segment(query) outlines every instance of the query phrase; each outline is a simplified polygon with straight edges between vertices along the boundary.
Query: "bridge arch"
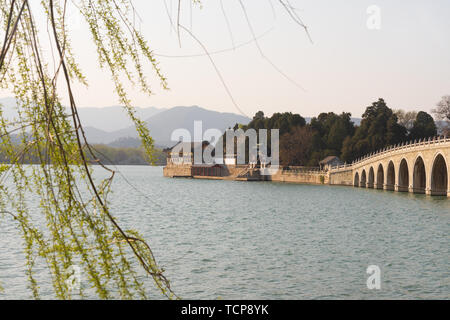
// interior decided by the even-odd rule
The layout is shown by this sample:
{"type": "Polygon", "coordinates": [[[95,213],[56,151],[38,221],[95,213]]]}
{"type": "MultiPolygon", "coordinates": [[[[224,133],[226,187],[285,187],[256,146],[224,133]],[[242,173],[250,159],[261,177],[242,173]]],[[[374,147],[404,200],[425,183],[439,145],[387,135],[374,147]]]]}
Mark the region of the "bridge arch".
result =
{"type": "Polygon", "coordinates": [[[361,175],[360,186],[361,187],[365,188],[367,185],[367,178],[366,171],[364,168],[361,175]]]}
{"type": "Polygon", "coordinates": [[[447,163],[444,157],[440,152],[435,157],[433,161],[431,173],[431,195],[447,195],[448,189],[448,176],[447,163]]]}
{"type": "Polygon", "coordinates": [[[393,191],[395,188],[395,167],[393,161],[390,161],[388,165],[387,172],[386,185],[386,189],[389,190],[393,191]]]}
{"type": "Polygon", "coordinates": [[[398,191],[401,192],[408,192],[409,190],[409,172],[407,160],[403,158],[400,163],[398,173],[398,191]]]}
{"type": "Polygon", "coordinates": [[[360,185],[359,177],[359,173],[357,171],[354,178],[354,182],[353,186],[355,187],[359,187],[360,185]]]}
{"type": "Polygon", "coordinates": [[[335,167],[330,170],[330,184],[337,184],[352,185],[362,187],[409,192],[431,195],[445,195],[450,198],[450,137],[436,137],[418,141],[410,142],[384,148],[378,152],[369,154],[357,159],[350,165],[344,165],[335,167]]]}
{"type": "Polygon", "coordinates": [[[423,160],[422,156],[419,155],[416,159],[414,164],[413,173],[413,191],[414,193],[425,194],[426,190],[426,173],[425,164],[423,160]]]}
{"type": "Polygon", "coordinates": [[[378,166],[376,180],[376,188],[379,189],[383,189],[384,185],[384,170],[382,165],[381,162],[378,166]]]}
{"type": "Polygon", "coordinates": [[[373,167],[370,167],[369,171],[368,182],[367,187],[370,188],[374,188],[375,180],[374,170],[373,167]]]}

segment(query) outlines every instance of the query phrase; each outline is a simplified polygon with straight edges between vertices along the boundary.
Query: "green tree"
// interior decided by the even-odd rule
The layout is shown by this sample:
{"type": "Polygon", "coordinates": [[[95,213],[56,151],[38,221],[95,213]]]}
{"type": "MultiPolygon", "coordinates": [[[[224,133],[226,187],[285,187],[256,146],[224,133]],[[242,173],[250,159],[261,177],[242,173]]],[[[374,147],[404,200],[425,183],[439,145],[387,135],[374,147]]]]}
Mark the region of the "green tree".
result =
{"type": "Polygon", "coordinates": [[[321,113],[318,117],[311,120],[311,126],[314,131],[314,138],[313,153],[310,161],[310,165],[316,166],[320,160],[329,155],[341,156],[341,150],[345,139],[354,135],[355,129],[354,124],[351,120],[351,114],[343,112],[340,116],[330,111],[330,113],[321,113]]]}
{"type": "Polygon", "coordinates": [[[437,128],[434,120],[431,115],[425,112],[420,111],[417,115],[410,133],[409,138],[413,140],[426,138],[433,137],[437,135],[437,128]]]}
{"type": "Polygon", "coordinates": [[[280,113],[275,113],[270,117],[264,117],[264,115],[260,110],[254,117],[252,121],[246,126],[244,126],[245,131],[246,130],[251,128],[256,130],[261,129],[280,129],[280,136],[290,131],[296,127],[306,125],[306,121],[303,117],[298,114],[294,114],[290,112],[280,113]]]}
{"type": "Polygon", "coordinates": [[[380,99],[367,108],[362,117],[361,125],[356,130],[355,135],[350,139],[346,139],[342,149],[342,159],[349,162],[368,153],[376,151],[389,145],[395,144],[400,142],[406,140],[407,134],[406,128],[398,123],[398,119],[394,112],[388,107],[383,99],[380,99]]]}
{"type": "Polygon", "coordinates": [[[290,132],[286,133],[280,137],[280,163],[286,166],[288,165],[303,166],[307,165],[311,151],[312,145],[312,129],[307,126],[297,126],[290,132]]]}
{"type": "Polygon", "coordinates": [[[265,116],[264,117],[264,112],[262,111],[258,111],[253,118],[253,120],[264,120],[265,116]]]}

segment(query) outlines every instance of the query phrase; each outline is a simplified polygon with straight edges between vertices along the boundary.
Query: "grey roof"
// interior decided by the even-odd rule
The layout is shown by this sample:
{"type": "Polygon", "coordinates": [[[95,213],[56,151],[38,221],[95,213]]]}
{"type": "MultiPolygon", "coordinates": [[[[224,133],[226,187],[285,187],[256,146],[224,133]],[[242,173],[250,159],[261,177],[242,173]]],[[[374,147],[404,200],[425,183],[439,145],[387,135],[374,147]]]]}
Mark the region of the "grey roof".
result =
{"type": "Polygon", "coordinates": [[[336,156],[329,156],[327,157],[318,163],[323,164],[327,164],[331,162],[336,160],[340,162],[342,161],[336,156]]]}
{"type": "Polygon", "coordinates": [[[209,143],[205,141],[201,142],[182,142],[180,141],[169,150],[172,151],[176,148],[177,151],[181,153],[184,150],[190,150],[190,152],[194,152],[195,147],[199,147],[203,149],[203,147],[209,144],[209,143]]]}

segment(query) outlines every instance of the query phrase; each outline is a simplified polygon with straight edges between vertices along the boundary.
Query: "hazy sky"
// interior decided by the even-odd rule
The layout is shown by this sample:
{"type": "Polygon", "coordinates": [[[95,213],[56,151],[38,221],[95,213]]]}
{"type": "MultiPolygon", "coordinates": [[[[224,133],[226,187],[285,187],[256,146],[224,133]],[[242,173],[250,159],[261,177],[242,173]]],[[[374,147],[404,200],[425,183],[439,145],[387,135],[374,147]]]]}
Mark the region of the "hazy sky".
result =
{"type": "MultiPolygon", "coordinates": [[[[418,109],[429,111],[443,95],[450,93],[450,0],[384,0],[290,0],[309,28],[313,43],[311,43],[303,30],[290,19],[277,0],[243,0],[255,34],[259,37],[258,43],[264,54],[275,66],[263,58],[254,42],[232,50],[234,44],[238,46],[251,40],[252,35],[238,0],[222,0],[232,31],[231,37],[218,0],[204,0],[202,9],[194,8],[192,15],[192,31],[211,52],[226,49],[231,50],[212,56],[239,107],[250,117],[259,109],[268,114],[279,111],[291,111],[307,116],[330,111],[338,112],[349,111],[355,116],[361,116],[366,106],[382,96],[391,108],[418,109]],[[381,9],[381,25],[379,30],[369,30],[367,7],[375,5],[381,9]],[[287,79],[276,68],[305,89],[303,90],[287,79]]],[[[180,58],[157,56],[162,70],[169,80],[170,91],[162,91],[157,80],[148,68],[154,94],[151,98],[130,87],[134,105],[142,106],[170,107],[180,105],[198,105],[208,109],[226,112],[237,112],[207,56],[180,58]]],[[[177,34],[172,30],[163,0],[134,0],[142,20],[140,27],[155,54],[178,56],[203,53],[202,48],[185,32],[181,32],[181,49],[178,44],[177,34]]],[[[88,90],[77,87],[76,98],[80,106],[105,106],[118,104],[107,72],[99,72],[88,31],[81,23],[75,30],[73,46],[90,83],[88,90]]],[[[182,23],[187,27],[191,26],[189,0],[182,0],[182,23]]],[[[166,0],[167,6],[175,19],[177,1],[166,0]]],[[[76,26],[78,18],[72,17],[76,26]]]]}

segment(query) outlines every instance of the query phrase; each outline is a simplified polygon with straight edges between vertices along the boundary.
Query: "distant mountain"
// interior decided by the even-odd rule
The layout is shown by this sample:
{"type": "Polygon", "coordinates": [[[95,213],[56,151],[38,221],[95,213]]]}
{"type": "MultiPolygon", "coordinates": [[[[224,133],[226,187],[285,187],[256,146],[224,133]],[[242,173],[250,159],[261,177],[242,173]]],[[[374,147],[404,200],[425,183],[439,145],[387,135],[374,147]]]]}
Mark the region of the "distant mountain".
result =
{"type": "Polygon", "coordinates": [[[87,139],[90,143],[104,143],[106,144],[111,142],[121,137],[113,137],[110,135],[112,134],[105,131],[92,127],[88,127],[84,126],[83,128],[85,132],[87,139]]]}
{"type": "MultiPolygon", "coordinates": [[[[98,108],[92,107],[82,107],[78,108],[78,112],[84,126],[86,127],[90,127],[107,132],[117,131],[118,130],[127,128],[131,126],[132,122],[124,110],[122,106],[112,106],[108,107],[102,107],[98,108]]],[[[16,100],[13,98],[0,98],[0,104],[3,105],[3,111],[6,118],[11,119],[15,118],[17,116],[16,105],[16,100]]],[[[166,109],[151,107],[144,108],[142,107],[135,107],[136,115],[142,119],[146,119],[166,109]]]]}
{"type": "MultiPolygon", "coordinates": [[[[102,130],[107,132],[111,132],[130,127],[132,123],[122,106],[113,106],[109,107],[96,108],[86,107],[78,108],[78,112],[84,126],[87,127],[91,127],[102,130]]],[[[135,107],[136,115],[141,119],[147,119],[167,109],[161,109],[153,107],[142,108],[140,107],[135,107]]]]}
{"type": "MultiPolygon", "coordinates": [[[[193,138],[193,133],[194,121],[198,120],[203,122],[203,132],[208,129],[215,128],[223,131],[229,127],[233,127],[237,123],[246,124],[251,120],[247,117],[231,113],[223,113],[204,109],[197,106],[190,107],[176,107],[169,109],[161,109],[153,107],[145,108],[136,108],[136,115],[141,119],[146,120],[151,135],[155,142],[155,145],[166,147],[176,143],[170,139],[172,132],[176,129],[183,128],[188,130],[193,138]]],[[[136,138],[137,134],[134,125],[122,107],[118,106],[95,108],[88,107],[77,108],[84,127],[88,141],[92,143],[110,144],[113,143],[122,147],[129,143],[135,146],[136,142],[126,138],[136,138]]],[[[17,114],[15,107],[16,103],[14,98],[0,98],[0,102],[3,106],[4,115],[9,119],[13,119],[17,114]]]]}
{"type": "Polygon", "coordinates": [[[123,137],[122,137],[108,144],[108,146],[118,148],[139,148],[142,144],[141,140],[139,138],[123,137]]]}
{"type": "MultiPolygon", "coordinates": [[[[136,108],[137,116],[141,119],[146,120],[151,135],[154,140],[156,145],[163,147],[172,146],[177,142],[171,140],[171,135],[174,130],[183,128],[189,131],[193,137],[194,120],[202,120],[203,132],[208,129],[215,128],[223,131],[229,127],[233,127],[237,123],[244,124],[248,124],[251,119],[234,113],[223,113],[204,109],[197,106],[186,107],[180,106],[169,109],[161,109],[153,107],[145,108],[136,108]]],[[[106,144],[123,147],[137,145],[137,134],[134,126],[121,106],[113,106],[112,107],[94,108],[89,107],[83,108],[79,108],[79,114],[85,129],[87,138],[90,143],[106,144]]],[[[14,98],[1,98],[0,103],[4,106],[3,111],[5,116],[9,119],[14,118],[16,114],[15,107],[16,103],[14,98]]],[[[355,125],[360,125],[361,118],[351,118],[355,125]]],[[[311,121],[311,117],[305,117],[307,124],[311,121]]]]}
{"type": "Polygon", "coordinates": [[[360,118],[351,118],[351,122],[352,120],[356,126],[360,126],[361,122],[362,119],[360,118]]]}
{"type": "MultiPolygon", "coordinates": [[[[179,129],[187,129],[191,134],[192,139],[194,132],[194,121],[202,121],[202,129],[203,133],[208,129],[216,128],[224,132],[228,127],[232,127],[237,123],[246,124],[251,120],[247,117],[231,113],[223,113],[204,109],[197,106],[189,107],[176,107],[160,112],[146,120],[151,135],[157,145],[166,146],[173,146],[176,142],[171,140],[171,135],[174,130],[179,129]]],[[[108,133],[102,135],[98,130],[87,133],[88,139],[91,143],[104,143],[108,144],[120,138],[124,138],[128,137],[135,138],[137,134],[133,125],[128,128],[108,133]]]]}

